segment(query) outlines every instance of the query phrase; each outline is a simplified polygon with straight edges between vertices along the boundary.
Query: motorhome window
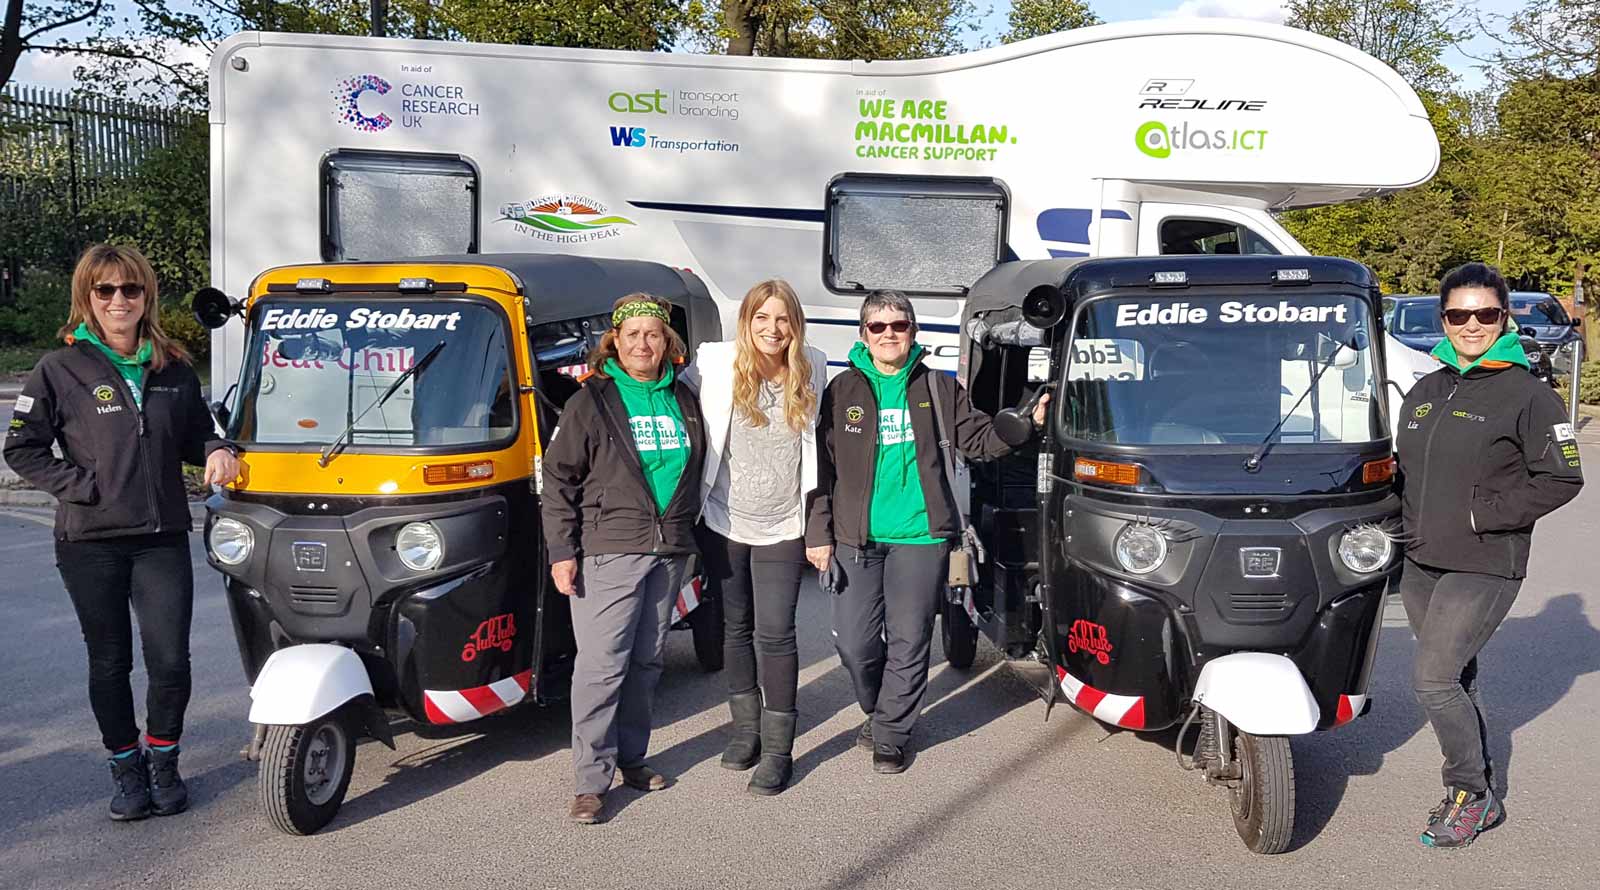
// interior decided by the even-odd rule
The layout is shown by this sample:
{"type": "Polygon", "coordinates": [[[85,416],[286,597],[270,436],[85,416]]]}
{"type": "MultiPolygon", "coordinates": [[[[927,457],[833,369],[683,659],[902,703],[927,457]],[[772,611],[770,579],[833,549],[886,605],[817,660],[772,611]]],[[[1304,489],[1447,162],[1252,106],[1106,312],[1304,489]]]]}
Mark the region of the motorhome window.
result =
{"type": "Polygon", "coordinates": [[[500,442],[516,432],[516,397],[504,316],[486,305],[465,301],[424,301],[353,297],[327,300],[273,299],[255,305],[249,320],[244,383],[232,435],[243,442],[284,446],[321,446],[332,442],[353,420],[357,424],[347,440],[351,449],[376,446],[456,448],[500,442]],[[390,385],[432,352],[432,358],[379,405],[390,385]]]}
{"type": "Polygon", "coordinates": [[[1161,255],[1277,255],[1281,252],[1264,238],[1247,226],[1217,220],[1172,218],[1161,221],[1161,255]]]}
{"type": "Polygon", "coordinates": [[[1259,444],[1282,419],[1278,441],[1285,444],[1371,442],[1384,435],[1375,380],[1372,325],[1366,302],[1355,297],[1329,296],[1286,298],[1279,292],[1254,296],[1207,297],[1195,294],[1107,298],[1089,302],[1078,312],[1072,339],[1063,345],[1066,435],[1086,441],[1144,445],[1259,444]]]}
{"type": "Polygon", "coordinates": [[[827,202],[825,284],[833,292],[855,294],[878,289],[896,289],[910,294],[957,296],[1000,261],[1004,251],[1007,196],[1001,184],[987,180],[931,178],[844,176],[831,184],[827,202]]]}
{"type": "Polygon", "coordinates": [[[330,155],[323,163],[323,229],[322,258],[327,261],[372,260],[431,255],[473,253],[478,251],[478,174],[472,164],[457,156],[436,156],[343,150],[330,155]]]}

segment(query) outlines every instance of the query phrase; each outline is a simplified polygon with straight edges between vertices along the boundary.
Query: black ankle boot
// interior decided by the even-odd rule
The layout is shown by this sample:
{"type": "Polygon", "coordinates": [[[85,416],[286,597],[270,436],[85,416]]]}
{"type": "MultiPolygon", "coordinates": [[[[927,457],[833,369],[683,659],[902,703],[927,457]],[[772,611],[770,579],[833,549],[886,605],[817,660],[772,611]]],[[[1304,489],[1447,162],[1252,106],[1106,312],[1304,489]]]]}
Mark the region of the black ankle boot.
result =
{"type": "Polygon", "coordinates": [[[152,747],[148,755],[150,782],[150,793],[153,812],[159,816],[173,815],[185,811],[189,802],[187,788],[178,770],[179,748],[175,745],[166,752],[152,747]]]}
{"type": "Polygon", "coordinates": [[[751,793],[766,796],[779,794],[785,789],[792,774],[792,750],[798,712],[778,712],[763,710],[761,714],[761,740],[762,752],[759,763],[746,789],[751,793]]]}
{"type": "Polygon", "coordinates": [[[761,754],[762,748],[761,730],[762,718],[761,693],[757,690],[730,696],[729,702],[733,725],[733,736],[722,755],[721,764],[726,769],[743,771],[755,766],[761,754]]]}
{"type": "Polygon", "coordinates": [[[151,793],[148,769],[143,750],[137,750],[130,755],[123,757],[111,757],[108,761],[116,789],[109,806],[109,817],[115,821],[132,821],[148,817],[151,812],[151,793]]]}

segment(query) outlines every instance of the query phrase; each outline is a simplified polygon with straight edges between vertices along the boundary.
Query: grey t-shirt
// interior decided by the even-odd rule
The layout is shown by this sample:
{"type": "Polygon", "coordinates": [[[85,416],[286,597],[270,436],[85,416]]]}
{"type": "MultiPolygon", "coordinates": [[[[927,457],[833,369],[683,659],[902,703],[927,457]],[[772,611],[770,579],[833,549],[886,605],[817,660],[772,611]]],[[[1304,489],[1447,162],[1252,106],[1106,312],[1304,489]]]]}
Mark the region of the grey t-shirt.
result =
{"type": "Polygon", "coordinates": [[[757,395],[757,405],[769,422],[762,428],[751,427],[738,409],[733,412],[723,461],[705,507],[704,517],[709,528],[728,538],[748,545],[769,545],[803,536],[800,504],[801,436],[789,426],[784,415],[784,392],[782,386],[764,382],[757,395]]]}

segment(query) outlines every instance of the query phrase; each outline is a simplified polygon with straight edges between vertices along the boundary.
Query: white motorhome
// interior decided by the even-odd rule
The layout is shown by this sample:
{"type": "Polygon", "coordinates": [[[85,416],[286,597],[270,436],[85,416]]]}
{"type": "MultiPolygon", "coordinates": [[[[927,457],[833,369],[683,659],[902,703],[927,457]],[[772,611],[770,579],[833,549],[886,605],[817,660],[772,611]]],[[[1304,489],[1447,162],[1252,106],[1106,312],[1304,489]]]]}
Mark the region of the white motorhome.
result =
{"type": "MultiPolygon", "coordinates": [[[[1276,210],[1372,197],[1423,183],[1438,167],[1439,147],[1419,98],[1391,68],[1343,44],[1290,28],[1215,19],[1124,23],[1068,32],[954,57],[908,62],[823,61],[584,50],[271,33],[240,33],[218,48],[211,66],[213,284],[236,296],[265,268],[295,262],[471,252],[552,251],[653,260],[695,270],[728,312],[750,285],[772,276],[789,279],[805,302],[813,342],[842,364],[864,290],[889,286],[911,293],[936,363],[953,368],[964,289],[1004,258],[1181,253],[1306,253],[1272,216],[1276,210]]],[[[237,380],[242,328],[236,320],[221,331],[212,355],[214,380],[237,380]]]]}

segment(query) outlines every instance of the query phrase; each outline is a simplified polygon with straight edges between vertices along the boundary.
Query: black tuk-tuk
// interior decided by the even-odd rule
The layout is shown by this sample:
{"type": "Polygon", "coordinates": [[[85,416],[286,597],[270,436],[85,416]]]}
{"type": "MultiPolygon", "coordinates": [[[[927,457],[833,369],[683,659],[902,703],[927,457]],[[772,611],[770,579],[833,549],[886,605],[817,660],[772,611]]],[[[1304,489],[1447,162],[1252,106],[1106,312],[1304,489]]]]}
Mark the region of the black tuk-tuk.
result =
{"type": "Polygon", "coordinates": [[[1180,725],[1179,751],[1191,726],[1198,726],[1193,766],[1230,792],[1236,829],[1252,851],[1285,850],[1293,828],[1293,769],[1288,736],[1339,726],[1364,713],[1386,588],[1399,569],[1392,535],[1398,526],[1378,291],[1367,268],[1345,260],[1307,257],[1185,257],[1009,262],[992,270],[972,288],[963,321],[962,372],[975,405],[994,413],[1007,440],[1028,443],[1007,459],[972,467],[971,514],[989,556],[974,589],[953,591],[941,620],[952,661],[968,660],[979,628],[1010,657],[1041,662],[1049,673],[1048,701],[1065,700],[1104,723],[1140,732],[1180,725]],[[1031,441],[1027,413],[1040,392],[1053,392],[1048,429],[1031,441]]]}
{"type": "MultiPolygon", "coordinates": [[[[399,710],[420,724],[462,724],[522,702],[565,695],[575,650],[568,603],[549,580],[538,502],[540,454],[619,297],[642,290],[672,302],[672,323],[689,345],[721,337],[719,314],[702,282],[691,273],[652,263],[543,254],[434,257],[377,263],[315,264],[262,272],[241,304],[212,289],[196,295],[196,315],[215,328],[239,313],[247,327],[245,360],[232,411],[215,405],[229,437],[243,446],[241,480],[207,501],[207,561],[225,576],[226,594],[251,695],[263,808],[274,826],[293,834],[313,833],[335,816],[350,781],[358,735],[372,735],[393,747],[388,711],[399,710]]],[[[720,616],[713,617],[716,648],[720,662],[720,616]]]]}

